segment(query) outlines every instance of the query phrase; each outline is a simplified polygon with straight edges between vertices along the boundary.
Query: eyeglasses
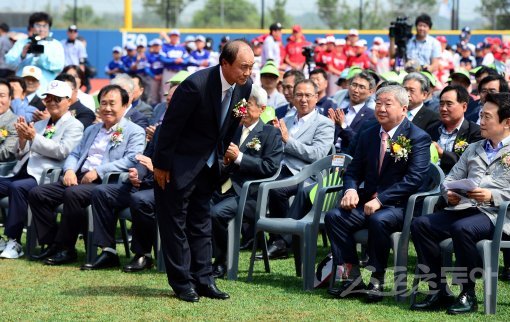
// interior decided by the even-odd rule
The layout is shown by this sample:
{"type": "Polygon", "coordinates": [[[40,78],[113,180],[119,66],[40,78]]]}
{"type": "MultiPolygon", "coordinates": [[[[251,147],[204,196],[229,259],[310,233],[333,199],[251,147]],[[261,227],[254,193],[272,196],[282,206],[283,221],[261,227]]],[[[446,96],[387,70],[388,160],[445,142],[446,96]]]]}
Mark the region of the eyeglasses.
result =
{"type": "Polygon", "coordinates": [[[43,100],[44,102],[48,103],[53,101],[58,104],[59,103],[64,99],[61,97],[59,97],[51,95],[47,95],[43,100]]]}
{"type": "Polygon", "coordinates": [[[33,26],[34,28],[43,29],[47,29],[49,28],[49,24],[45,23],[34,23],[33,26]]]}
{"type": "Polygon", "coordinates": [[[480,92],[480,94],[497,93],[498,93],[498,90],[496,89],[481,89],[480,92]]]}
{"type": "Polygon", "coordinates": [[[306,100],[310,100],[311,98],[316,96],[316,94],[306,93],[296,93],[294,96],[295,98],[300,99],[305,98],[306,100]]]}
{"type": "Polygon", "coordinates": [[[363,91],[368,89],[369,88],[364,85],[352,82],[349,86],[354,89],[356,89],[356,88],[363,91]]]}

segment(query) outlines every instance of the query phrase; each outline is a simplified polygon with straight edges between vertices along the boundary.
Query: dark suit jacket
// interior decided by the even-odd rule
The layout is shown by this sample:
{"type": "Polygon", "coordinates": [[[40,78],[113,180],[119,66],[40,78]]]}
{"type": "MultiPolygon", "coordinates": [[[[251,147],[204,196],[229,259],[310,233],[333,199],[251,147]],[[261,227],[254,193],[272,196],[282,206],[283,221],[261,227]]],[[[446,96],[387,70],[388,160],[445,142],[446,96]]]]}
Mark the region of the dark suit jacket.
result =
{"type": "Polygon", "coordinates": [[[276,108],[275,111],[275,115],[277,119],[281,119],[285,117],[288,110],[291,108],[290,103],[288,103],[283,105],[282,105],[276,108]]]}
{"type": "Polygon", "coordinates": [[[420,109],[420,110],[414,117],[412,121],[413,124],[426,131],[429,127],[433,126],[439,123],[439,114],[424,106],[420,109]]]}
{"type": "MultiPolygon", "coordinates": [[[[482,139],[479,125],[466,119],[464,119],[463,123],[462,123],[456,138],[455,143],[460,139],[463,139],[470,143],[476,142],[482,139]]],[[[444,173],[448,174],[452,168],[458,161],[461,154],[458,154],[453,151],[444,151],[440,162],[440,166],[444,173]]],[[[431,137],[432,141],[438,141],[440,137],[439,126],[440,128],[441,122],[432,127],[427,131],[431,137]]]]}
{"type": "Polygon", "coordinates": [[[145,130],[146,127],[149,126],[149,121],[147,117],[142,113],[135,108],[131,107],[127,113],[126,112],[125,118],[129,119],[129,120],[143,128],[145,130]]]}
{"type": "Polygon", "coordinates": [[[335,125],[335,138],[334,142],[336,143],[338,137],[342,139],[341,146],[342,146],[341,151],[346,154],[350,149],[349,146],[358,132],[365,126],[367,122],[370,123],[375,120],[374,111],[366,105],[366,101],[365,104],[359,111],[351,123],[351,125],[342,130],[341,126],[335,125]]]}
{"type": "Polygon", "coordinates": [[[242,185],[247,181],[260,179],[269,177],[275,174],[279,167],[283,156],[283,145],[281,137],[281,133],[277,128],[259,121],[240,147],[239,143],[242,132],[242,125],[238,128],[232,142],[238,146],[243,155],[240,165],[233,163],[225,170],[231,173],[230,177],[232,181],[233,187],[237,195],[241,195],[242,185]],[[252,141],[255,137],[259,139],[261,146],[259,150],[248,148],[247,144],[252,141]]]}
{"type": "Polygon", "coordinates": [[[95,121],[96,117],[93,111],[85,106],[78,100],[78,101],[71,105],[69,109],[76,119],[80,121],[83,125],[85,130],[88,126],[89,126],[95,121]]]}
{"type": "Polygon", "coordinates": [[[479,115],[481,107],[480,104],[480,100],[474,100],[470,97],[466,111],[464,114],[465,119],[469,121],[475,122],[479,119],[479,115]]]}
{"type": "MultiPolygon", "coordinates": [[[[220,76],[220,65],[195,72],[179,85],[173,96],[163,121],[157,143],[153,161],[155,168],[169,170],[171,175],[171,180],[175,180],[177,189],[181,189],[187,186],[198,174],[206,164],[211,152],[215,151],[218,160],[222,159],[239,125],[240,120],[234,117],[232,112],[234,105],[244,98],[248,101],[251,90],[251,79],[244,85],[236,85],[231,98],[229,109],[222,127],[220,127],[222,91],[220,76]]],[[[215,162],[214,166],[219,176],[220,170],[219,162],[215,162]]]]}
{"type": "Polygon", "coordinates": [[[383,206],[394,206],[403,207],[409,196],[418,191],[428,172],[430,160],[430,148],[431,140],[429,135],[405,118],[393,136],[394,141],[400,134],[411,140],[411,152],[407,161],[402,159],[396,162],[388,151],[383,162],[380,176],[378,171],[380,144],[380,126],[373,126],[362,131],[352,161],[347,168],[344,178],[344,189],[357,189],[360,199],[360,204],[367,203],[377,191],[377,197],[383,206]],[[364,190],[359,190],[359,186],[364,181],[364,190]]]}
{"type": "Polygon", "coordinates": [[[43,111],[47,108],[46,107],[40,97],[36,94],[29,103],[29,105],[31,105],[35,107],[41,111],[43,111]]]}

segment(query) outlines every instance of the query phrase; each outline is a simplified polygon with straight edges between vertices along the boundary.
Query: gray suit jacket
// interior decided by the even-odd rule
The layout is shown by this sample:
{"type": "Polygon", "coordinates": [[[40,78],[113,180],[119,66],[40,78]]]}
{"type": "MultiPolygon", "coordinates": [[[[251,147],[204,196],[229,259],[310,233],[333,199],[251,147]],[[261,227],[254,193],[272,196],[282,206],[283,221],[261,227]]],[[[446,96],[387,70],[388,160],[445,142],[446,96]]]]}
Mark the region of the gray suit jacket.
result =
{"type": "Polygon", "coordinates": [[[19,159],[13,171],[14,174],[17,174],[28,158],[27,173],[33,176],[38,182],[44,169],[53,168],[61,168],[65,160],[71,152],[79,143],[83,135],[83,124],[72,116],[69,111],[61,117],[61,119],[55,125],[55,132],[51,138],[45,138],[43,135],[49,120],[50,119],[40,120],[34,124],[36,135],[32,142],[27,142],[23,150],[18,151],[19,145],[19,141],[16,142],[17,158],[19,159]]]}
{"type": "Polygon", "coordinates": [[[18,137],[17,131],[15,130],[14,125],[16,123],[17,117],[10,109],[7,109],[6,112],[0,115],[0,129],[4,129],[8,131],[8,135],[0,145],[0,162],[9,161],[14,160],[15,147],[18,137]]]}
{"type": "MultiPolygon", "coordinates": [[[[506,145],[499,151],[494,159],[489,163],[484,147],[486,140],[482,140],[469,145],[453,168],[445,179],[446,182],[467,178],[470,178],[477,182],[479,187],[488,189],[491,191],[493,199],[493,205],[489,206],[478,206],[479,210],[487,215],[495,225],[499,206],[502,202],[510,200],[510,169],[504,167],[501,162],[502,156],[506,153],[510,153],[510,145],[506,145]]],[[[510,219],[506,217],[503,229],[506,234],[510,235],[510,219]]],[[[446,195],[446,191],[442,185],[442,192],[445,199],[447,199],[446,195]]]]}
{"type": "MultiPolygon", "coordinates": [[[[284,154],[283,158],[290,171],[294,174],[298,173],[303,167],[312,163],[326,156],[331,149],[333,143],[334,133],[334,123],[328,118],[314,111],[315,114],[304,124],[300,128],[297,133],[290,137],[286,144],[284,144],[284,154]]],[[[295,116],[284,117],[284,121],[289,131],[289,135],[294,124],[295,116]]]]}
{"type": "MultiPolygon", "coordinates": [[[[102,179],[107,172],[122,171],[127,171],[129,167],[134,167],[137,162],[134,157],[138,154],[143,154],[145,143],[145,131],[139,126],[125,118],[122,118],[118,125],[122,130],[123,140],[116,147],[110,140],[105,150],[107,151],[101,163],[95,170],[102,179]]],[[[89,150],[95,139],[99,131],[103,127],[103,123],[99,123],[92,125],[86,129],[81,143],[74,149],[66,160],[63,168],[64,172],[68,170],[72,170],[77,173],[87,158],[89,150]]]]}

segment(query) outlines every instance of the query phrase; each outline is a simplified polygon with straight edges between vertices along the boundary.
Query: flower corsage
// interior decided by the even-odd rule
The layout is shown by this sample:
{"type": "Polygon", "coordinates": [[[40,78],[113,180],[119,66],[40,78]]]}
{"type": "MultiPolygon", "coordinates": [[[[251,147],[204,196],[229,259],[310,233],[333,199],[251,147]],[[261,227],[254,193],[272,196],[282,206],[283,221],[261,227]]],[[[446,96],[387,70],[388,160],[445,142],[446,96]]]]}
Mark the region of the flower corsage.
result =
{"type": "Polygon", "coordinates": [[[455,153],[460,155],[461,154],[465,151],[469,144],[465,139],[461,138],[457,138],[457,139],[454,146],[454,151],[455,153]]]}
{"type": "Polygon", "coordinates": [[[510,152],[507,152],[503,154],[500,161],[501,164],[505,170],[510,170],[510,152]]]}
{"type": "Polygon", "coordinates": [[[1,143],[7,138],[9,133],[8,133],[7,129],[3,128],[0,128],[0,143],[1,143]]]}
{"type": "Polygon", "coordinates": [[[51,139],[53,136],[56,130],[55,125],[47,125],[45,130],[43,134],[44,137],[48,139],[51,139]]]}
{"type": "Polygon", "coordinates": [[[233,112],[235,118],[241,118],[247,114],[247,107],[248,103],[247,103],[246,99],[243,98],[242,100],[237,103],[234,107],[233,112]]]}
{"type": "Polygon", "coordinates": [[[121,142],[123,142],[124,137],[123,136],[123,131],[122,127],[117,127],[113,132],[111,135],[111,139],[112,145],[113,147],[117,147],[121,142]]]}
{"type": "Polygon", "coordinates": [[[410,139],[409,139],[402,135],[399,135],[396,140],[389,140],[389,146],[388,151],[389,149],[390,154],[395,160],[395,162],[399,161],[403,159],[407,161],[412,148],[411,146],[410,139]]]}
{"type": "Polygon", "coordinates": [[[251,141],[246,144],[247,149],[248,148],[256,150],[254,151],[259,151],[261,147],[261,143],[258,137],[253,137],[251,141]]]}

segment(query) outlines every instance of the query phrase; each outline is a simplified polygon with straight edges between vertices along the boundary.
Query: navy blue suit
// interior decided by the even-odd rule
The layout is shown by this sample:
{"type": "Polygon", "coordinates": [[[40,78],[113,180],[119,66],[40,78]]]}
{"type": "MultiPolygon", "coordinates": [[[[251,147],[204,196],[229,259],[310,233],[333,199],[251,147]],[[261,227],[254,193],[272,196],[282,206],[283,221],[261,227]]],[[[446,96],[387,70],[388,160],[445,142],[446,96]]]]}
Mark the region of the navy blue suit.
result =
{"type": "Polygon", "coordinates": [[[145,130],[146,127],[149,126],[149,121],[147,117],[142,113],[135,108],[134,107],[130,107],[128,111],[124,117],[143,128],[145,130]]]}
{"type": "Polygon", "coordinates": [[[391,245],[390,240],[390,234],[402,228],[405,204],[410,195],[418,191],[427,174],[430,160],[430,152],[429,147],[432,141],[428,135],[405,118],[393,136],[394,141],[400,134],[411,140],[411,152],[407,161],[403,160],[397,161],[387,152],[379,176],[380,126],[374,126],[365,130],[360,134],[354,157],[347,169],[344,178],[344,189],[354,189],[358,192],[359,200],[357,208],[351,211],[338,208],[327,213],[325,219],[327,232],[330,239],[334,259],[336,264],[350,263],[355,264],[359,262],[354,241],[353,234],[360,229],[368,228],[369,233],[368,244],[369,265],[373,266],[376,272],[383,273],[386,268],[391,245]],[[373,199],[376,194],[383,207],[371,215],[367,217],[363,211],[365,203],[373,199]],[[358,187],[364,181],[364,190],[358,187]]]}
{"type": "MultiPolygon", "coordinates": [[[[344,129],[340,125],[335,124],[335,138],[334,142],[337,143],[337,138],[341,138],[341,152],[344,153],[352,154],[355,148],[352,144],[357,133],[361,130],[368,124],[373,124],[375,121],[374,111],[366,104],[361,108],[352,121],[351,124],[344,129]]],[[[347,113],[349,109],[344,109],[344,112],[347,113]]]]}
{"type": "Polygon", "coordinates": [[[275,116],[277,119],[281,119],[285,117],[287,113],[292,107],[292,106],[289,102],[288,104],[282,105],[276,108],[275,111],[275,116]]]}
{"type": "Polygon", "coordinates": [[[154,155],[153,162],[155,168],[170,171],[170,181],[163,190],[155,184],[156,215],[159,226],[168,280],[171,287],[178,294],[196,286],[213,284],[211,259],[212,255],[211,232],[210,200],[220,178],[220,163],[241,121],[233,115],[232,111],[236,103],[244,99],[248,100],[252,83],[250,79],[243,85],[236,84],[222,125],[222,89],[220,75],[220,65],[195,72],[180,84],[173,96],[168,109],[164,117],[154,155]],[[215,156],[215,163],[210,167],[206,164],[212,152],[215,156]]]}

